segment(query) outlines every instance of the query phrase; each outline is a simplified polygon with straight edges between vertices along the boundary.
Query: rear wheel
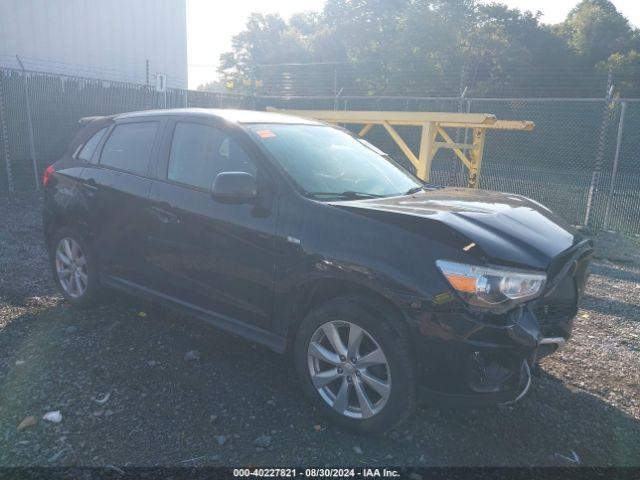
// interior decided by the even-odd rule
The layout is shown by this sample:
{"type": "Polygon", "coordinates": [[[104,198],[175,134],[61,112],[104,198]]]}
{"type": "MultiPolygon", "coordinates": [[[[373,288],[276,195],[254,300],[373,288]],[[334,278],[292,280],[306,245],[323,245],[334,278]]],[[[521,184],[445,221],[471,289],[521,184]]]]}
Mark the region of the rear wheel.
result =
{"type": "Polygon", "coordinates": [[[414,404],[413,372],[408,345],[403,335],[391,326],[391,322],[402,320],[397,318],[389,318],[382,313],[386,310],[365,297],[349,296],[332,300],[309,313],[300,326],[295,345],[295,356],[296,366],[306,392],[320,409],[335,422],[345,427],[365,432],[379,432],[387,430],[398,424],[408,416],[414,404]]]}
{"type": "Polygon", "coordinates": [[[93,254],[88,245],[76,230],[68,227],[62,227],[54,236],[51,243],[51,250],[50,254],[54,278],[65,299],[75,306],[84,307],[93,304],[98,298],[100,289],[98,275],[98,271],[93,254]]]}

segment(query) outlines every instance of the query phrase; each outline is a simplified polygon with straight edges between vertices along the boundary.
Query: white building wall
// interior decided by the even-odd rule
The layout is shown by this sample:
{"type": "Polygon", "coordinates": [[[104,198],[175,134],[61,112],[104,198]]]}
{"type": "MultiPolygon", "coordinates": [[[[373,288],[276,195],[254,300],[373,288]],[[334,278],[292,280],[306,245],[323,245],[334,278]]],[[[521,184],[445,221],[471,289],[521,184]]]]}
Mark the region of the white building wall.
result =
{"type": "Polygon", "coordinates": [[[150,66],[150,83],[154,83],[154,74],[166,73],[168,87],[187,88],[186,0],[0,0],[0,65],[16,66],[15,54],[20,55],[27,69],[113,80],[141,83],[146,82],[146,59],[150,66]]]}

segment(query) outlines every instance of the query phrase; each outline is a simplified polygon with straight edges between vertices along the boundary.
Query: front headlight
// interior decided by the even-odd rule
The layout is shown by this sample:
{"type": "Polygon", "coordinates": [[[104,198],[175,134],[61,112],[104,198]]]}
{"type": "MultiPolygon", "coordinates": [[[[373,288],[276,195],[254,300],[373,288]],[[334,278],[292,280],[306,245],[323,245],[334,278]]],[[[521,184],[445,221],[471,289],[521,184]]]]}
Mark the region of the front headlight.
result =
{"type": "Polygon", "coordinates": [[[501,312],[506,310],[517,304],[536,297],[540,294],[546,281],[545,273],[476,266],[437,259],[436,264],[449,283],[468,304],[479,308],[501,312]]]}

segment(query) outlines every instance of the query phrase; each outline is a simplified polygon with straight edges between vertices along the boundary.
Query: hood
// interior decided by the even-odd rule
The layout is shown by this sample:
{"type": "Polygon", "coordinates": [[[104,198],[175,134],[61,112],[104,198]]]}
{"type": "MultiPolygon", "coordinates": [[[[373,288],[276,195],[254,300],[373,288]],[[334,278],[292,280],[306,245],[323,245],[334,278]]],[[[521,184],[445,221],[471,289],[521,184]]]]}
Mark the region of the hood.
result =
{"type": "Polygon", "coordinates": [[[352,210],[357,209],[361,214],[367,211],[376,212],[384,212],[413,217],[419,217],[429,221],[438,222],[454,230],[476,244],[492,262],[517,265],[538,269],[547,269],[554,258],[584,238],[571,226],[540,204],[530,199],[518,195],[473,189],[453,188],[443,188],[407,196],[350,201],[332,202],[333,205],[352,210]]]}

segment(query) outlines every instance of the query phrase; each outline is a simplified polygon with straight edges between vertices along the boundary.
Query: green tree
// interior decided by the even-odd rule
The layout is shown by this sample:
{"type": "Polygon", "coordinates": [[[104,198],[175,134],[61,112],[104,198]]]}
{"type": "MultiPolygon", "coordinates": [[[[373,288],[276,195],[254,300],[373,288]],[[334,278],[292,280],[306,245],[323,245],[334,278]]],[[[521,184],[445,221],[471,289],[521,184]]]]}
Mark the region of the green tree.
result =
{"type": "Polygon", "coordinates": [[[602,71],[607,71],[610,69],[614,76],[615,81],[614,85],[617,91],[616,93],[621,96],[638,96],[640,93],[640,50],[632,49],[625,53],[617,52],[613,54],[605,61],[598,64],[598,69],[602,71]]]}
{"type": "Polygon", "coordinates": [[[635,34],[627,19],[623,16],[609,0],[582,0],[568,15],[565,21],[556,28],[557,33],[565,39],[568,45],[579,57],[584,65],[594,66],[599,62],[606,61],[613,53],[625,51],[631,47],[634,41],[635,34]]]}
{"type": "Polygon", "coordinates": [[[510,87],[519,88],[524,93],[537,88],[554,88],[553,76],[533,75],[536,71],[565,72],[572,67],[579,68],[582,76],[610,66],[628,73],[636,63],[640,45],[640,35],[608,0],[581,0],[561,24],[550,26],[540,23],[540,14],[510,8],[499,3],[487,4],[474,0],[327,0],[322,11],[296,14],[288,22],[277,15],[251,14],[244,30],[233,37],[232,49],[221,56],[220,70],[223,82],[237,90],[250,88],[253,78],[259,86],[283,81],[290,90],[309,88],[309,93],[324,94],[331,90],[328,85],[333,83],[333,66],[269,68],[264,64],[328,62],[349,62],[348,66],[340,66],[340,83],[347,88],[352,85],[371,94],[420,92],[426,94],[457,93],[461,70],[466,72],[467,84],[477,91],[496,91],[510,87]]]}
{"type": "Polygon", "coordinates": [[[250,15],[246,25],[246,29],[232,38],[232,50],[221,55],[219,71],[227,84],[233,84],[235,89],[246,89],[257,65],[272,64],[296,61],[300,62],[309,61],[308,52],[298,32],[288,26],[286,22],[278,15],[270,14],[266,15],[254,13],[250,15]]]}
{"type": "Polygon", "coordinates": [[[464,39],[462,48],[468,72],[468,83],[473,86],[476,92],[509,88],[525,91],[532,88],[537,88],[540,78],[526,73],[536,71],[541,68],[555,68],[569,66],[576,63],[575,57],[562,38],[558,37],[550,28],[540,23],[541,13],[523,12],[517,9],[511,9],[501,4],[477,5],[475,21],[464,39]]]}

